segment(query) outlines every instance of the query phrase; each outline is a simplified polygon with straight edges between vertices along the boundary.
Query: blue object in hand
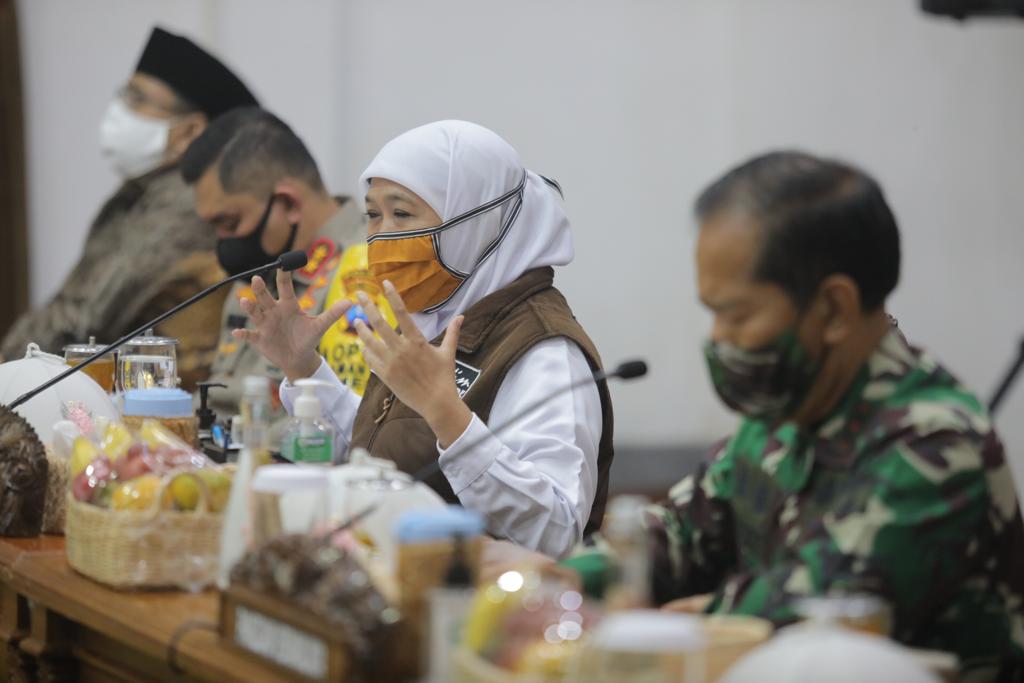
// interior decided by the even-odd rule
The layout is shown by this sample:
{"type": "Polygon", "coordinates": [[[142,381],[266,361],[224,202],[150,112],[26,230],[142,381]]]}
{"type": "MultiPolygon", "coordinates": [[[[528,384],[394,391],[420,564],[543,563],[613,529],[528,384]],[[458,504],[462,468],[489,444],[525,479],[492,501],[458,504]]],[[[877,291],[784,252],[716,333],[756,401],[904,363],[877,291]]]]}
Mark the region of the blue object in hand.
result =
{"type": "Polygon", "coordinates": [[[348,325],[348,329],[354,330],[356,320],[362,320],[366,325],[372,329],[372,326],[362,306],[357,304],[349,308],[346,314],[346,318],[348,325]]]}

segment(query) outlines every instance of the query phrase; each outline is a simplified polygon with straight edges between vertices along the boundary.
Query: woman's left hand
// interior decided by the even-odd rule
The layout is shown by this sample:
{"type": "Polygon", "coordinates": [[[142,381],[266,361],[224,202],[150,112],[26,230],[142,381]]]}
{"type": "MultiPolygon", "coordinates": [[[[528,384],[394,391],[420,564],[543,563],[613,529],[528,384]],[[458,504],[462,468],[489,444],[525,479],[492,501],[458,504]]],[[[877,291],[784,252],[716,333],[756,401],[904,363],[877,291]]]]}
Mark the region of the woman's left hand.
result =
{"type": "Polygon", "coordinates": [[[400,333],[391,327],[371,300],[362,291],[357,295],[373,330],[360,320],[356,321],[355,328],[364,345],[363,356],[374,373],[388,386],[398,399],[422,416],[438,438],[442,448],[447,448],[465,431],[472,419],[472,413],[459,396],[455,384],[455,357],[463,316],[456,316],[448,326],[440,346],[433,346],[421,333],[413,321],[396,289],[386,280],[383,285],[385,295],[399,324],[400,333]]]}

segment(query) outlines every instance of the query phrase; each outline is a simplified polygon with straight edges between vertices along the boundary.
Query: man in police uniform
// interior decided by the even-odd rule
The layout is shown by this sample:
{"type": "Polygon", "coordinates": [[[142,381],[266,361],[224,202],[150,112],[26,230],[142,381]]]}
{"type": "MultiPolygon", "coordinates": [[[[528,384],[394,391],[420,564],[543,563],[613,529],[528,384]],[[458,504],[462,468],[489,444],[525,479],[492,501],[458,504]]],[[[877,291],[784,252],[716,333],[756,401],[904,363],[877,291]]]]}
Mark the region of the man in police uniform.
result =
{"type": "MultiPolygon", "coordinates": [[[[217,232],[217,256],[223,268],[234,275],[270,262],[288,250],[306,250],[309,263],[292,275],[301,308],[313,315],[323,310],[329,291],[333,289],[345,247],[365,242],[365,224],[355,201],[348,197],[333,197],[326,191],[314,159],[299,137],[281,120],[265,110],[253,107],[230,112],[208,128],[183,157],[182,172],[186,182],[194,186],[195,211],[203,221],[217,232]]],[[[284,378],[279,368],[267,362],[256,349],[231,337],[231,330],[247,326],[248,319],[239,302],[243,298],[252,296],[248,281],[237,282],[225,302],[220,327],[220,342],[210,380],[227,384],[227,389],[212,390],[210,405],[222,420],[237,414],[245,375],[268,376],[272,402],[277,405],[277,386],[284,378]]]]}
{"type": "MultiPolygon", "coordinates": [[[[230,69],[188,39],[155,27],[132,76],[110,105],[99,129],[102,151],[125,182],[104,205],[91,227],[80,259],[55,296],[43,307],[21,316],[0,344],[0,358],[21,358],[28,342],[36,342],[46,351],[60,354],[66,344],[86,341],[91,334],[102,341],[113,341],[221,278],[213,251],[214,237],[193,212],[191,195],[177,171],[177,162],[191,142],[203,132],[211,120],[234,107],[257,104],[255,98],[230,69]]],[[[158,328],[158,333],[178,338],[179,373],[187,387],[208,374],[217,337],[210,334],[222,303],[214,297],[182,313],[158,328]]]]}

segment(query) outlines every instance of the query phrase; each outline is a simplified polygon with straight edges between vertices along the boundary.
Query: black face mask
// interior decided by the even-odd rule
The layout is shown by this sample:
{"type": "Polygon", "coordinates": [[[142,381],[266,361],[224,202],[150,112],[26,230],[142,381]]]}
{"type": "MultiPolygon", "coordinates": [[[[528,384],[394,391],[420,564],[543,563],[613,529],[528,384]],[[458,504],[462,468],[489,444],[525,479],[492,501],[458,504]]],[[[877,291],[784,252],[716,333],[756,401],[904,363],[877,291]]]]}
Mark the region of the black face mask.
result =
{"type": "Polygon", "coordinates": [[[217,241],[216,250],[219,263],[229,275],[235,275],[258,267],[274,261],[282,254],[292,249],[297,232],[298,227],[297,223],[291,225],[291,232],[287,243],[279,254],[269,254],[264,251],[260,243],[276,196],[272,195],[268,201],[265,209],[255,229],[249,234],[243,237],[222,238],[217,241]]]}

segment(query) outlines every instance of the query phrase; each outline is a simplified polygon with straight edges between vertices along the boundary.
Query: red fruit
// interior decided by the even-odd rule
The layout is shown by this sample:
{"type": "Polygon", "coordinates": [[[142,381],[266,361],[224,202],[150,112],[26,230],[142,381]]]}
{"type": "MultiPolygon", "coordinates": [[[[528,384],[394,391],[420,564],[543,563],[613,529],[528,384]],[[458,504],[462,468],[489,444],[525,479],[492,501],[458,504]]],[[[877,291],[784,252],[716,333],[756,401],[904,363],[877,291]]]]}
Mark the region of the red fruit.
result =
{"type": "Polygon", "coordinates": [[[96,457],[82,472],[77,475],[72,484],[72,492],[75,499],[84,502],[90,502],[99,490],[106,486],[111,477],[112,472],[109,459],[104,456],[96,457]]]}
{"type": "Polygon", "coordinates": [[[144,450],[138,451],[133,455],[131,451],[116,461],[114,465],[116,475],[119,480],[127,480],[135,478],[151,472],[152,468],[147,460],[147,456],[144,450]]]}

